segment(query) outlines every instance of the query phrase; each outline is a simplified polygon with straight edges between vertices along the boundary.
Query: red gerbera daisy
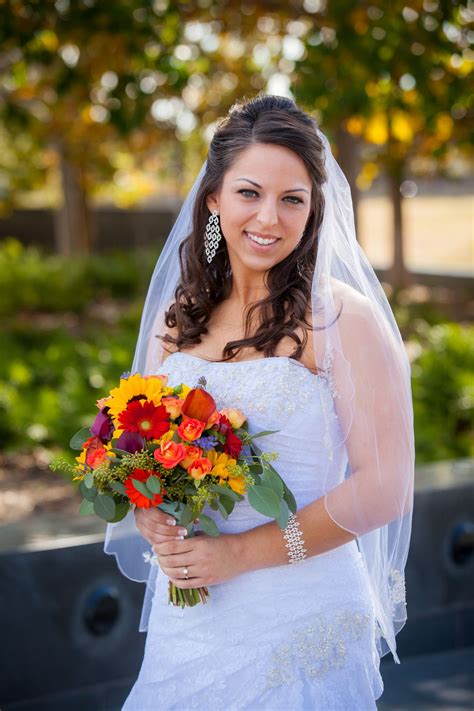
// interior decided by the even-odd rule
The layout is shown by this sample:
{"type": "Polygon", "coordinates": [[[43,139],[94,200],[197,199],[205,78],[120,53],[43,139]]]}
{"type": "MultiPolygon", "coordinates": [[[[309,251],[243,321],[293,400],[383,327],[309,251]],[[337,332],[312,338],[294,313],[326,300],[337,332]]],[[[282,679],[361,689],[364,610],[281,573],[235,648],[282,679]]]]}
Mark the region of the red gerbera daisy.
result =
{"type": "Polygon", "coordinates": [[[160,476],[154,471],[149,471],[137,468],[133,470],[132,474],[125,480],[124,485],[126,493],[130,501],[135,504],[139,508],[150,508],[163,502],[163,496],[166,492],[163,487],[160,494],[155,494],[153,501],[139,492],[135,487],[133,483],[134,479],[145,483],[151,475],[160,476]]]}
{"type": "Polygon", "coordinates": [[[158,439],[169,430],[169,415],[164,405],[156,406],[153,402],[138,400],[128,402],[127,409],[119,415],[119,421],[123,430],[130,432],[138,432],[144,439],[158,439]]]}

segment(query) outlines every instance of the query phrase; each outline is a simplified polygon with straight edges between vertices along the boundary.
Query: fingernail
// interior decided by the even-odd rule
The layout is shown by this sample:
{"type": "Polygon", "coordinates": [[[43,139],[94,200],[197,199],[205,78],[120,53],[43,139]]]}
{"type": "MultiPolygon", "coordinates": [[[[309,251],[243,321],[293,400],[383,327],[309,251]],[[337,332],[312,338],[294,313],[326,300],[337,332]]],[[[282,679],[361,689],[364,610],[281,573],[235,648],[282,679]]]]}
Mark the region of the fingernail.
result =
{"type": "Polygon", "coordinates": [[[184,536],[177,536],[176,535],[175,540],[184,540],[184,536]]]}
{"type": "Polygon", "coordinates": [[[167,519],[166,522],[166,524],[173,526],[176,525],[176,520],[174,519],[167,519]]]}
{"type": "Polygon", "coordinates": [[[180,529],[179,532],[179,534],[183,536],[187,535],[187,529],[180,529]]]}

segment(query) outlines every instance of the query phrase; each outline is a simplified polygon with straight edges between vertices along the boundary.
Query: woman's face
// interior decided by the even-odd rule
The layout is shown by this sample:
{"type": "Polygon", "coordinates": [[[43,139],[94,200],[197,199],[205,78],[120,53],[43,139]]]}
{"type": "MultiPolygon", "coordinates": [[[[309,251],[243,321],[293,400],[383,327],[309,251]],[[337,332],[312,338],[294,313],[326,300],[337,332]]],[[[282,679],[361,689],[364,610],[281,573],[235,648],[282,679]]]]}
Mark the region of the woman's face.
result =
{"type": "Polygon", "coordinates": [[[216,209],[219,215],[221,230],[226,241],[233,272],[264,272],[287,257],[296,247],[303,233],[311,211],[311,180],[304,162],[292,150],[273,144],[255,144],[244,150],[229,170],[225,173],[221,190],[207,198],[207,206],[211,212],[216,209]]]}

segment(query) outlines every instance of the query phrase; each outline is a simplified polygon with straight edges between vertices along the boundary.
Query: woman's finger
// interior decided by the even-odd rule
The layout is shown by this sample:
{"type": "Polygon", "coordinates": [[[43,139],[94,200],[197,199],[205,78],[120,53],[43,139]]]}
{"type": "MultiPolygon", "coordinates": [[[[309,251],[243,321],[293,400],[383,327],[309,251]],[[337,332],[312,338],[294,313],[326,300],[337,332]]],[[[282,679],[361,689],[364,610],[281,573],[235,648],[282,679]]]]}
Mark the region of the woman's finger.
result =
{"type": "Polygon", "coordinates": [[[153,549],[157,555],[165,556],[178,555],[184,553],[189,553],[195,549],[193,539],[171,540],[168,539],[153,545],[153,549]]]}
{"type": "Polygon", "coordinates": [[[169,514],[168,514],[155,507],[153,507],[148,509],[138,508],[135,509],[135,515],[137,519],[144,520],[151,522],[155,524],[161,524],[165,525],[176,526],[177,522],[175,518],[169,514]]]}

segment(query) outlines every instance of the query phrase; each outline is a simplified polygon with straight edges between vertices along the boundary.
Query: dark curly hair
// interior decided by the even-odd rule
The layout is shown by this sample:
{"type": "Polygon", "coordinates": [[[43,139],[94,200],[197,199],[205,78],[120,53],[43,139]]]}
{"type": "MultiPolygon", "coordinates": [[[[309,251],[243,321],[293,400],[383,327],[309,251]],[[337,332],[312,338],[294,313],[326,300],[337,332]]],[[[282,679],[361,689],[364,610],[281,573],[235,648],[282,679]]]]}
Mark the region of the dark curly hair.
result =
{"type": "Polygon", "coordinates": [[[205,230],[210,214],[207,204],[207,197],[221,188],[224,176],[242,151],[255,144],[274,144],[290,149],[303,160],[312,182],[311,211],[301,240],[295,250],[265,273],[265,285],[269,292],[268,296],[248,306],[246,312],[244,338],[228,342],[224,347],[222,361],[232,360],[243,348],[251,347],[264,353],[265,357],[274,356],[277,345],[282,338],[289,337],[296,343],[291,358],[299,360],[307,343],[307,329],[313,328],[307,319],[307,309],[310,302],[312,278],[317,256],[318,235],[323,216],[324,204],[322,185],[326,178],[324,167],[324,147],[317,133],[315,121],[291,100],[280,96],[260,95],[251,100],[236,103],[217,127],[208,151],[207,167],[195,199],[192,232],[181,243],[179,251],[181,278],[175,292],[175,300],[165,314],[165,324],[177,332],[176,337],[168,333],[158,337],[178,351],[201,341],[201,336],[209,332],[207,328],[213,309],[230,295],[232,286],[232,273],[225,240],[221,240],[213,261],[209,265],[206,259],[204,245],[205,230]],[[250,333],[252,317],[258,311],[259,325],[254,334],[250,333]],[[297,329],[302,329],[303,338],[297,334],[297,329]]]}

